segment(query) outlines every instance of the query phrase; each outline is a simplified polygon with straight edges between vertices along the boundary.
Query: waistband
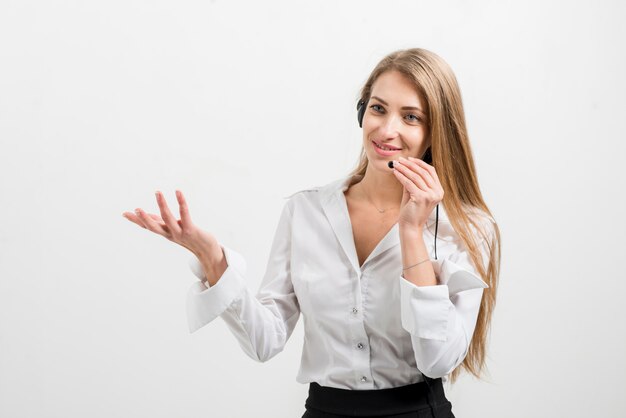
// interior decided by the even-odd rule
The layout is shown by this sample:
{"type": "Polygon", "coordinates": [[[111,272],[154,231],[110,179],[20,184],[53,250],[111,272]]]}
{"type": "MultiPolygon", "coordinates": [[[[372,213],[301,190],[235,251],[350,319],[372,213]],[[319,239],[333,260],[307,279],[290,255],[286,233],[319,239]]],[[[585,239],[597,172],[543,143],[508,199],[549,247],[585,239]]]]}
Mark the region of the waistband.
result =
{"type": "Polygon", "coordinates": [[[433,379],[425,377],[425,381],[399,387],[383,389],[353,390],[322,386],[315,382],[310,383],[308,397],[305,402],[306,408],[331,414],[364,417],[371,417],[407,413],[430,408],[434,417],[436,414],[436,407],[447,402],[445,395],[441,378],[433,379]]]}

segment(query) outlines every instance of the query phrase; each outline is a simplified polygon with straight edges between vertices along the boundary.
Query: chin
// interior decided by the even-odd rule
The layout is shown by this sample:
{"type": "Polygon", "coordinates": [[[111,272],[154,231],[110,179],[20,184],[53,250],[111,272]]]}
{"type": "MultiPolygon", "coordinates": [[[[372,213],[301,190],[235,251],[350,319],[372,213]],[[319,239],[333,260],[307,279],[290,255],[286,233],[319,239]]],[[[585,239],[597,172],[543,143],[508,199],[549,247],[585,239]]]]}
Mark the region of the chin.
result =
{"type": "Polygon", "coordinates": [[[392,169],[388,167],[388,162],[392,160],[392,158],[388,159],[384,159],[377,155],[370,159],[368,155],[368,166],[370,166],[375,169],[384,172],[388,172],[389,174],[393,174],[392,169]]]}

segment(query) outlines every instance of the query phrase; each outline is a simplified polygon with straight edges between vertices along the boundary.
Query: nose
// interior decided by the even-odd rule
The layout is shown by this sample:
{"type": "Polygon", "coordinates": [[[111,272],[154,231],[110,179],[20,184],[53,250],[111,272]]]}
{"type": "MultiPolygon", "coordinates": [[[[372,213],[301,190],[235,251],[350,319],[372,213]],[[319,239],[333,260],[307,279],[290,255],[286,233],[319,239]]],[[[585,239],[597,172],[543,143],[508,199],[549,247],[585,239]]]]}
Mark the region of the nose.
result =
{"type": "Polygon", "coordinates": [[[380,127],[381,134],[385,137],[393,137],[397,136],[397,133],[399,128],[399,124],[401,121],[399,116],[393,114],[389,114],[386,118],[384,118],[382,123],[380,127]]]}

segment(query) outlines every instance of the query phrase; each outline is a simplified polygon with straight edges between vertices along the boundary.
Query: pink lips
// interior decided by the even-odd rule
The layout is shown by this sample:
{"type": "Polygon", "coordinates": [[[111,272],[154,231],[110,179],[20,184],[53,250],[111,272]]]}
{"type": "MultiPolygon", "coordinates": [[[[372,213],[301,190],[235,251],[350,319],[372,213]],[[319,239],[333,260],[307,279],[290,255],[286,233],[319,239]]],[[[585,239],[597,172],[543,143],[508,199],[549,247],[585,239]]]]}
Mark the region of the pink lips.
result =
{"type": "Polygon", "coordinates": [[[383,156],[390,156],[395,154],[400,151],[402,151],[400,149],[396,150],[389,150],[389,151],[379,148],[373,140],[372,142],[373,146],[376,152],[379,154],[383,156]]]}

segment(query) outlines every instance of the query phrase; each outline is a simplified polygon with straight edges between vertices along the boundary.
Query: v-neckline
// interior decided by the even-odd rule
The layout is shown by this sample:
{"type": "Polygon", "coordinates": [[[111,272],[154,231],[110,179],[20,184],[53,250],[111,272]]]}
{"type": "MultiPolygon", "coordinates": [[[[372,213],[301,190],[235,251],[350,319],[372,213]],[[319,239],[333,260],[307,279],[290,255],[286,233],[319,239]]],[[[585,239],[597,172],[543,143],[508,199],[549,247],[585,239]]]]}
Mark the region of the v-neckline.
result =
{"type": "Polygon", "coordinates": [[[340,198],[345,216],[347,217],[350,232],[350,236],[352,241],[356,263],[362,272],[364,266],[373,258],[378,255],[379,251],[377,251],[381,245],[389,239],[388,237],[393,233],[395,234],[398,228],[398,222],[396,221],[382,238],[378,242],[363,262],[363,264],[359,265],[359,260],[358,253],[356,250],[356,242],[354,236],[354,231],[352,221],[349,210],[345,193],[348,187],[340,187],[340,198]]]}

